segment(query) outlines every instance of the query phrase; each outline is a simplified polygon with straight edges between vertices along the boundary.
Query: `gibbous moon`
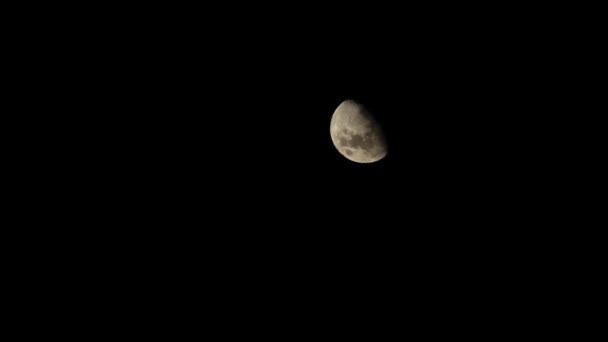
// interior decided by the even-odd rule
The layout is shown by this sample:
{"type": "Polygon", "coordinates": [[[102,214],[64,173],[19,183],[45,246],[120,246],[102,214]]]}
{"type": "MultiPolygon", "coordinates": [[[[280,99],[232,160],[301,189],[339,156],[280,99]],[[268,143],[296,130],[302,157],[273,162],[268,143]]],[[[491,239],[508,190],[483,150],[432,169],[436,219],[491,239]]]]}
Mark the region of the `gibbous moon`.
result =
{"type": "Polygon", "coordinates": [[[379,124],[367,110],[364,106],[359,103],[352,100],[346,100],[337,107],[331,119],[330,128],[331,138],[335,147],[343,156],[352,161],[360,163],[372,163],[380,160],[387,155],[387,143],[382,129],[379,124]]]}

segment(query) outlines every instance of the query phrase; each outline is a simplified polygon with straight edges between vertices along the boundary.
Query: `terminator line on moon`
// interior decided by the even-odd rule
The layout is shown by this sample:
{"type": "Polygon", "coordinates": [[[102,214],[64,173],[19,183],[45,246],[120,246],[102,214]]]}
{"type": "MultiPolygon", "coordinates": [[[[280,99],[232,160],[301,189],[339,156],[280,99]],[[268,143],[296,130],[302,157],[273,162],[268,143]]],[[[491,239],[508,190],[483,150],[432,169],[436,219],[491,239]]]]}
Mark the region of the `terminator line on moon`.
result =
{"type": "Polygon", "coordinates": [[[345,157],[350,160],[359,163],[371,163],[376,162],[384,158],[387,154],[387,144],[384,134],[380,125],[362,104],[352,100],[345,100],[336,109],[331,119],[330,126],[330,132],[332,141],[337,150],[345,157]]]}

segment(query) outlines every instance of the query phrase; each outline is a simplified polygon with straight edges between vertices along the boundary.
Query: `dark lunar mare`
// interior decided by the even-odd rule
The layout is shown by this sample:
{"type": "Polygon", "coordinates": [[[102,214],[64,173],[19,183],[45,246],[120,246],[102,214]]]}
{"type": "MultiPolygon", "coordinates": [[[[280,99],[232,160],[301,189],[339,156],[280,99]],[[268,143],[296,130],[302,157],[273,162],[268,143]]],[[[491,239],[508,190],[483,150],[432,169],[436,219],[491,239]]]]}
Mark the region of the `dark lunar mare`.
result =
{"type": "Polygon", "coordinates": [[[367,151],[371,150],[374,146],[373,135],[374,135],[372,131],[365,133],[365,135],[358,134],[354,134],[346,128],[342,130],[345,135],[350,136],[350,139],[340,138],[340,144],[344,147],[360,148],[367,151]]]}

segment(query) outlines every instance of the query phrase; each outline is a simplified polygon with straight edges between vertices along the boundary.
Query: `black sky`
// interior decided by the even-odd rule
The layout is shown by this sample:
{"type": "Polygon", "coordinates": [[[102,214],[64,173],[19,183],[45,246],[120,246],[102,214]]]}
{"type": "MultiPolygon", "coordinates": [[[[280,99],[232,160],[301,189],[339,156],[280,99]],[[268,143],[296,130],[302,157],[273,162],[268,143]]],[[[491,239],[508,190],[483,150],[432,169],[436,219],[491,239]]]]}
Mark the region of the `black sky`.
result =
{"type": "Polygon", "coordinates": [[[362,25],[363,12],[333,16],[329,19],[275,20],[238,27],[217,25],[196,17],[177,17],[163,21],[148,19],[130,29],[117,31],[110,49],[94,49],[93,71],[100,80],[95,91],[82,101],[97,112],[103,138],[96,143],[110,163],[95,162],[99,185],[108,193],[107,202],[120,207],[137,222],[149,222],[153,226],[178,228],[155,230],[157,239],[174,239],[176,246],[207,240],[206,235],[220,235],[224,244],[254,249],[261,245],[271,248],[311,248],[330,253],[356,249],[355,257],[374,253],[403,253],[402,245],[429,255],[457,255],[468,248],[490,250],[514,241],[533,241],[532,235],[514,230],[528,212],[538,209],[537,199],[546,193],[549,176],[541,163],[552,154],[542,137],[549,113],[541,109],[557,97],[547,86],[552,81],[551,62],[540,46],[548,40],[500,23],[498,14],[470,18],[432,11],[404,16],[409,20],[377,19],[362,25]],[[334,109],[347,98],[362,102],[384,127],[389,144],[388,157],[374,164],[356,164],[342,157],[332,145],[328,126],[334,109]]]}
{"type": "MultiPolygon", "coordinates": [[[[404,309],[414,301],[433,312],[432,300],[457,309],[470,307],[469,297],[502,310],[503,304],[488,303],[487,298],[515,302],[546,269],[563,265],[549,249],[566,249],[550,240],[570,233],[549,223],[564,192],[557,170],[569,170],[561,155],[569,146],[554,137],[569,137],[565,128],[574,100],[564,90],[564,74],[550,46],[564,36],[553,32],[553,26],[539,26],[528,7],[510,16],[507,10],[452,8],[443,6],[384,8],[314,9],[263,9],[252,3],[252,13],[238,5],[223,13],[200,8],[116,10],[83,30],[84,25],[67,25],[66,34],[49,33],[49,46],[39,47],[46,73],[36,87],[55,90],[45,99],[27,99],[43,105],[41,127],[64,147],[42,144],[40,150],[49,155],[32,174],[57,188],[42,199],[62,207],[49,214],[66,213],[77,229],[58,234],[63,241],[86,251],[69,255],[69,260],[84,260],[81,269],[94,271],[93,283],[99,282],[95,261],[117,281],[110,286],[130,297],[142,292],[142,302],[155,307],[158,293],[188,304],[200,292],[204,298],[218,298],[225,310],[233,310],[227,299],[256,310],[267,306],[266,298],[274,298],[292,308],[311,307],[316,315],[330,305],[351,310],[363,296],[375,302],[390,303],[405,296],[404,309]],[[373,164],[356,164],[341,156],[331,143],[329,121],[338,104],[350,98],[364,104],[385,129],[389,152],[385,159],[373,164]],[[46,121],[61,125],[63,130],[46,129],[46,121]],[[134,279],[131,291],[123,291],[128,279],[134,279]],[[98,261],[80,257],[88,252],[98,261]]],[[[33,211],[51,225],[64,223],[33,211]]],[[[41,226],[49,235],[58,232],[45,224],[41,226]]],[[[90,15],[81,15],[90,24],[90,15]]]]}

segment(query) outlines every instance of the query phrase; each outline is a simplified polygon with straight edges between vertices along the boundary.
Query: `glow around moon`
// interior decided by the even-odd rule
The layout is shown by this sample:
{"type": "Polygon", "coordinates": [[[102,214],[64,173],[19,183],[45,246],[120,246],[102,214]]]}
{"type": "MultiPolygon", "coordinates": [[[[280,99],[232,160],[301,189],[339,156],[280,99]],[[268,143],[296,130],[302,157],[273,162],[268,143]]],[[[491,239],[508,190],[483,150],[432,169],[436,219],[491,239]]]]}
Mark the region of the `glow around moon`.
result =
{"type": "Polygon", "coordinates": [[[362,104],[351,100],[346,100],[337,107],[331,119],[330,130],[331,138],[335,147],[343,156],[352,161],[360,163],[372,163],[380,160],[387,155],[387,143],[382,129],[378,123],[362,104]]]}

